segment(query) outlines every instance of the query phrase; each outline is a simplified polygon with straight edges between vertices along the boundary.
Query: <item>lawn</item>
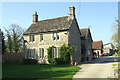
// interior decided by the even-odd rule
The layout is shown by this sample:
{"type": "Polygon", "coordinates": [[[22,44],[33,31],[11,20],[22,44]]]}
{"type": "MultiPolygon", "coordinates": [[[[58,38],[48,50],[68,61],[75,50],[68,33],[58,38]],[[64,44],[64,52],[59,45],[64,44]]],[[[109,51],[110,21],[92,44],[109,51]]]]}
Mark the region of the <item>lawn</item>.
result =
{"type": "Polygon", "coordinates": [[[72,78],[73,74],[75,74],[80,68],[78,66],[64,65],[56,65],[40,64],[31,64],[15,63],[4,63],[3,66],[3,78],[34,78],[34,79],[35,80],[36,77],[37,78],[39,79],[36,79],[36,80],[41,79],[39,80],[44,79],[49,79],[53,78],[51,79],[55,78],[53,79],[57,78],[61,79],[65,78],[64,79],[72,78]]]}

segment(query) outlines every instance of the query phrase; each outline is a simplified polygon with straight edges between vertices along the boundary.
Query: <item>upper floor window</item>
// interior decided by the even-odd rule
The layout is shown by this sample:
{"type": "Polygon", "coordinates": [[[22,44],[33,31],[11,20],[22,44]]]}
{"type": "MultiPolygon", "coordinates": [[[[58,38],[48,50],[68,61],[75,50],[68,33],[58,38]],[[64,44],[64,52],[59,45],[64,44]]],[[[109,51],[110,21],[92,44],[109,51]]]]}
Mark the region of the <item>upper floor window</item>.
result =
{"type": "Polygon", "coordinates": [[[40,41],[44,40],[43,39],[43,34],[40,34],[40,41]]]}
{"type": "Polygon", "coordinates": [[[53,40],[59,40],[59,33],[53,33],[53,40]]]}
{"type": "Polygon", "coordinates": [[[30,35],[29,38],[30,43],[31,42],[35,41],[34,36],[35,35],[30,35]]]}

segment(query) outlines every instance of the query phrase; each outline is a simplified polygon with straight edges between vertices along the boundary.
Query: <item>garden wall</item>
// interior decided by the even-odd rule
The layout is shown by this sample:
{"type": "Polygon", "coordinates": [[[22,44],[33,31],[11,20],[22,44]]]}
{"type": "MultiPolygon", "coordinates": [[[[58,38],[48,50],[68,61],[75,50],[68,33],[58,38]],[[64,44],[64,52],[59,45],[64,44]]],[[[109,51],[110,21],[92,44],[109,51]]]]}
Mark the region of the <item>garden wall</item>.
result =
{"type": "Polygon", "coordinates": [[[18,53],[4,53],[2,56],[2,62],[14,62],[18,61],[21,62],[24,58],[24,54],[20,52],[18,53]]]}

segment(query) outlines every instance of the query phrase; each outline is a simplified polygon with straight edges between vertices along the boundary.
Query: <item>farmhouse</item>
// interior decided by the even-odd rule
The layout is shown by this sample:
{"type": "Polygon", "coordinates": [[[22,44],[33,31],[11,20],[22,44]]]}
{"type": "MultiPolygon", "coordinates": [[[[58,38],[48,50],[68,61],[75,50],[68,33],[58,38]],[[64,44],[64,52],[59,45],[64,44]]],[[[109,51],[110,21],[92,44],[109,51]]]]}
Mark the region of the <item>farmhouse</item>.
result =
{"type": "Polygon", "coordinates": [[[93,53],[94,51],[98,56],[102,54],[103,52],[103,42],[101,41],[94,41],[92,44],[93,53]]]}
{"type": "Polygon", "coordinates": [[[93,42],[90,30],[90,28],[84,28],[80,29],[80,31],[82,36],[81,37],[82,45],[81,50],[82,48],[81,52],[82,50],[82,57],[81,61],[88,61],[92,59],[93,57],[92,46],[92,42],[93,42]]]}
{"type": "Polygon", "coordinates": [[[111,55],[115,53],[115,51],[112,43],[106,43],[108,44],[104,44],[103,47],[103,53],[106,55],[111,55]]]}
{"type": "Polygon", "coordinates": [[[48,63],[47,58],[47,49],[52,46],[53,46],[57,47],[53,50],[53,57],[55,58],[59,57],[58,54],[59,54],[59,50],[60,46],[64,44],[74,46],[76,50],[73,52],[72,53],[70,58],[71,60],[71,62],[75,62],[77,64],[81,62],[81,35],[77,21],[76,17],[75,16],[75,8],[76,7],[73,6],[69,7],[69,16],[65,16],[56,18],[50,19],[39,21],[38,20],[38,15],[36,11],[34,15],[33,13],[33,22],[28,29],[24,32],[24,36],[25,46],[25,58],[31,59],[35,59],[38,60],[39,63],[48,63]]]}

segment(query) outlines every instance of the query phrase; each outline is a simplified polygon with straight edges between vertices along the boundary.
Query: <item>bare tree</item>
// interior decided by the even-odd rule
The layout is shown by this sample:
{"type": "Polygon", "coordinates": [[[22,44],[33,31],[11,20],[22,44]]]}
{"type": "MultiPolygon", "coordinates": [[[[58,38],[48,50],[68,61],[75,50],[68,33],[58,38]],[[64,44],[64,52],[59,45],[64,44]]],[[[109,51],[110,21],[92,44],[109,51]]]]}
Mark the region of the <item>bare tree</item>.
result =
{"type": "Polygon", "coordinates": [[[21,48],[22,44],[22,40],[23,30],[19,25],[15,24],[11,24],[8,29],[5,29],[6,33],[7,41],[6,40],[7,46],[7,51],[10,52],[20,52],[22,47],[21,48]]]}

